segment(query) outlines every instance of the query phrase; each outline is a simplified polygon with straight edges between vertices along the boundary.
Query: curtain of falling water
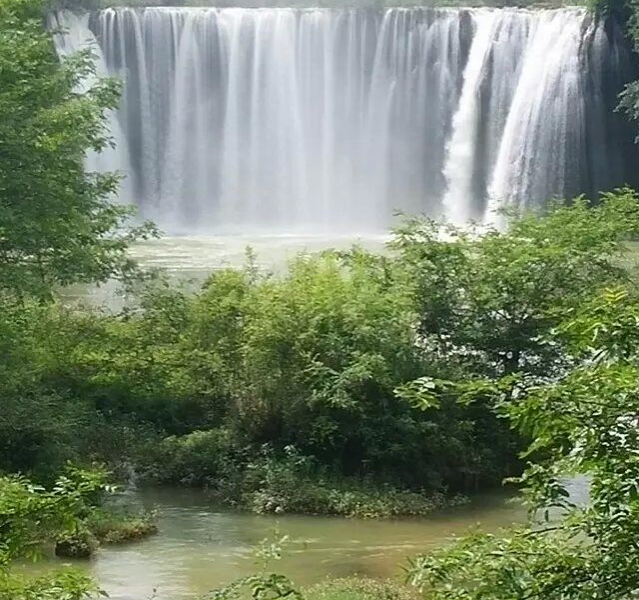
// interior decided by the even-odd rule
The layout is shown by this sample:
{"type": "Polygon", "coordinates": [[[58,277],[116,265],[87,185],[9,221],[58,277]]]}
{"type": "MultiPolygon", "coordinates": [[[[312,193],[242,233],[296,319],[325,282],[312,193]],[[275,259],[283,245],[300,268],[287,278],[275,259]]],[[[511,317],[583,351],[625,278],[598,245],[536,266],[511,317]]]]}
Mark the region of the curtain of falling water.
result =
{"type": "Polygon", "coordinates": [[[503,204],[540,206],[551,196],[591,193],[623,183],[631,174],[625,166],[631,146],[612,109],[617,91],[633,75],[628,56],[614,27],[594,23],[584,10],[402,9],[379,10],[155,8],[139,9],[117,8],[80,16],[65,11],[56,17],[67,30],[65,51],[97,39],[100,70],[124,78],[123,103],[113,127],[119,141],[119,161],[129,176],[128,198],[169,232],[215,231],[362,232],[386,228],[395,209],[441,216],[462,223],[471,218],[495,222],[494,210],[503,204]]]}

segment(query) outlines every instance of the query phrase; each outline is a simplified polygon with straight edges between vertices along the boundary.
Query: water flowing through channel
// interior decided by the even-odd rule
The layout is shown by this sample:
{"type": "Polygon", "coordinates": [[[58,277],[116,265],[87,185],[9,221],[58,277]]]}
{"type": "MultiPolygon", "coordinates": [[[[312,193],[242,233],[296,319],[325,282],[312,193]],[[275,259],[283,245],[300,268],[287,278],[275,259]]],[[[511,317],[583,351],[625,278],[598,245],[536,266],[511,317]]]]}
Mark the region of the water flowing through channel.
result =
{"type": "Polygon", "coordinates": [[[107,162],[127,174],[125,197],[169,232],[365,232],[385,229],[395,210],[422,212],[461,223],[471,219],[494,221],[494,210],[505,204],[538,207],[554,195],[592,194],[633,180],[633,171],[627,165],[636,157],[631,134],[613,110],[618,92],[634,71],[615,23],[596,23],[585,10],[457,9],[312,9],[116,8],[80,15],[64,11],[53,19],[69,33],[59,44],[64,54],[93,41],[101,71],[124,79],[123,104],[111,124],[119,149],[107,162]]]}

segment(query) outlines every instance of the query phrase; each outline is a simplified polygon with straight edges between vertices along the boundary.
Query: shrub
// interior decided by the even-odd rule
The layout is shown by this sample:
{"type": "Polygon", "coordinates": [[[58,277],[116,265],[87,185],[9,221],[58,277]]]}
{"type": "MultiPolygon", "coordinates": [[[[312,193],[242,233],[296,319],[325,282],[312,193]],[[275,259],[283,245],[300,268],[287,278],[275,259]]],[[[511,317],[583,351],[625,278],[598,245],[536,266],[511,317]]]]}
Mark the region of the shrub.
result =
{"type": "Polygon", "coordinates": [[[278,458],[266,452],[259,461],[248,464],[243,484],[242,505],[257,513],[290,513],[336,515],[363,518],[386,518],[402,516],[423,516],[438,508],[465,501],[461,496],[449,497],[440,492],[420,492],[403,490],[371,480],[350,479],[329,474],[310,459],[301,455],[293,448],[289,447],[284,458],[278,458]]]}
{"type": "Polygon", "coordinates": [[[106,509],[95,509],[86,520],[86,526],[100,543],[111,545],[135,541],[158,533],[155,513],[149,512],[134,514],[117,512],[106,509]]]}
{"type": "Polygon", "coordinates": [[[76,559],[83,559],[90,558],[97,548],[97,541],[90,531],[86,527],[81,527],[72,532],[68,532],[59,537],[56,541],[55,546],[55,553],[57,557],[76,559]]]}
{"type": "Polygon", "coordinates": [[[142,449],[140,457],[142,464],[142,476],[149,480],[162,483],[177,483],[188,485],[214,487],[219,480],[232,473],[233,467],[237,462],[234,456],[236,452],[230,432],[224,428],[205,431],[196,431],[184,436],[170,436],[157,443],[150,443],[142,449]]]}
{"type": "Polygon", "coordinates": [[[357,480],[307,480],[296,480],[295,485],[282,486],[280,482],[271,482],[271,487],[262,488],[244,495],[245,505],[255,513],[288,513],[330,515],[361,518],[385,518],[427,515],[437,509],[465,502],[464,496],[449,497],[437,492],[417,492],[398,489],[391,486],[364,482],[357,480]]]}
{"type": "Polygon", "coordinates": [[[469,380],[518,372],[547,377],[569,366],[570,357],[561,344],[544,344],[544,336],[598,287],[625,281],[629,274],[622,266],[626,240],[639,226],[636,195],[627,189],[603,195],[601,205],[590,209],[582,199],[540,217],[525,215],[514,219],[509,233],[491,231],[479,238],[454,228],[444,241],[438,225],[420,220],[409,221],[395,233],[395,254],[382,256],[357,249],[296,258],[281,277],[260,273],[250,261],[245,268],[216,271],[197,294],[190,294],[157,281],[139,296],[139,304],[117,314],[72,311],[25,302],[0,313],[0,349],[6,358],[0,366],[0,389],[5,409],[0,417],[0,467],[26,471],[98,453],[113,461],[134,450],[145,474],[158,481],[210,486],[220,497],[266,509],[293,501],[298,482],[318,478],[322,482],[304,502],[324,512],[338,481],[363,481],[432,496],[444,489],[464,493],[497,484],[519,468],[516,456],[523,443],[494,413],[489,402],[462,403],[432,382],[469,380]],[[285,468],[264,461],[259,448],[269,447],[276,462],[284,460],[289,446],[312,463],[313,475],[296,473],[289,481],[285,468]],[[431,387],[431,403],[416,405],[410,401],[411,382],[431,387]],[[105,432],[91,448],[91,430],[105,432]]]}

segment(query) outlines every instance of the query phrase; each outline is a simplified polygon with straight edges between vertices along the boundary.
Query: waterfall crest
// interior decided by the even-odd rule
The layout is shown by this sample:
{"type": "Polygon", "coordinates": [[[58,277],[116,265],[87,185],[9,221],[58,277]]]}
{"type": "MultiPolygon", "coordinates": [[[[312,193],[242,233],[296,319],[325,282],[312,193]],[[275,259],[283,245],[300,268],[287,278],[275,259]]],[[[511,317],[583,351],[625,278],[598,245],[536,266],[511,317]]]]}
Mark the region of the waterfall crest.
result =
{"type": "Polygon", "coordinates": [[[612,111],[617,91],[633,74],[627,53],[614,26],[594,22],[585,10],[459,9],[313,9],[117,8],[81,15],[58,13],[57,22],[69,32],[59,44],[61,54],[95,40],[102,71],[124,79],[123,103],[111,126],[119,149],[103,163],[130,174],[125,195],[139,206],[141,213],[171,232],[241,231],[318,232],[365,232],[386,228],[395,209],[446,217],[455,222],[499,220],[494,211],[502,205],[538,207],[551,197],[593,193],[626,182],[633,174],[625,165],[629,152],[628,134],[612,111]]]}

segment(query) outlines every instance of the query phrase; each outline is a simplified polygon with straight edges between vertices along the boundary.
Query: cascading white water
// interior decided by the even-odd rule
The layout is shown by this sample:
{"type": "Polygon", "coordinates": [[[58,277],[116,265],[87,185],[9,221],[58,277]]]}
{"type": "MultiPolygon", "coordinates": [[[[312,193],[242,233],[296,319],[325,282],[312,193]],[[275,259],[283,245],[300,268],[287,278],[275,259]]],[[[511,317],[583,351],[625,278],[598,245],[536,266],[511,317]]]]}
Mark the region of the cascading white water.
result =
{"type": "Polygon", "coordinates": [[[556,13],[548,12],[534,23],[523,58],[522,72],[507,117],[489,187],[489,202],[487,218],[498,223],[500,219],[497,212],[501,205],[523,202],[533,203],[545,200],[568,189],[578,189],[579,181],[575,181],[586,168],[586,134],[585,111],[587,74],[578,51],[584,37],[583,24],[578,19],[566,20],[556,13]]]}
{"type": "Polygon", "coordinates": [[[65,12],[56,17],[69,32],[67,45],[75,49],[87,40],[96,40],[105,72],[124,78],[124,97],[113,130],[119,144],[118,167],[130,173],[130,199],[167,231],[361,232],[386,228],[394,209],[425,213],[463,223],[470,218],[494,221],[493,210],[503,203],[536,207],[553,195],[587,194],[623,182],[628,174],[623,165],[625,137],[611,111],[616,93],[629,75],[626,54],[612,28],[593,23],[585,10],[405,9],[382,10],[157,8],[136,9],[118,8],[80,16],[65,12]],[[613,86],[609,72],[619,73],[613,86]]]}
{"type": "MultiPolygon", "coordinates": [[[[90,49],[95,57],[95,75],[81,83],[84,92],[97,83],[98,77],[109,77],[109,72],[104,57],[95,37],[88,28],[89,14],[71,18],[71,26],[69,27],[69,14],[65,15],[52,15],[49,25],[53,30],[63,29],[66,34],[55,36],[56,50],[59,56],[67,57],[83,50],[90,49]]],[[[117,172],[121,174],[120,194],[126,200],[130,201],[133,196],[133,191],[131,186],[132,176],[128,151],[128,143],[120,125],[118,115],[111,111],[107,115],[109,133],[113,141],[113,146],[109,145],[100,152],[90,151],[86,158],[86,169],[91,172],[117,172]]]]}
{"type": "Polygon", "coordinates": [[[474,18],[475,31],[470,48],[468,59],[464,72],[463,84],[458,106],[453,119],[451,138],[447,146],[447,155],[444,170],[447,186],[444,201],[445,214],[449,221],[462,225],[468,221],[471,216],[473,195],[473,182],[472,175],[474,167],[478,133],[481,117],[481,98],[479,92],[479,85],[494,37],[493,31],[499,19],[499,13],[488,10],[476,11],[474,18]]]}

